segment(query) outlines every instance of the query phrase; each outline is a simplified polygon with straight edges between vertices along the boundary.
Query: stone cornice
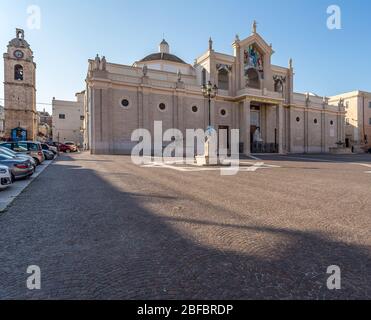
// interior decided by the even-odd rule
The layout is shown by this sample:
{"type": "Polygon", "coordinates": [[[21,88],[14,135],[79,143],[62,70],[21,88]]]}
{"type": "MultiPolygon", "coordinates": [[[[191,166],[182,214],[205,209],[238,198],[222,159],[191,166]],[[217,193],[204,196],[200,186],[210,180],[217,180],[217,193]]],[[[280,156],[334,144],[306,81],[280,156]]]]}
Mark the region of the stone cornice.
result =
{"type": "Polygon", "coordinates": [[[36,90],[35,85],[33,85],[25,83],[9,82],[4,82],[4,85],[9,85],[22,86],[34,88],[36,92],[36,90]]]}

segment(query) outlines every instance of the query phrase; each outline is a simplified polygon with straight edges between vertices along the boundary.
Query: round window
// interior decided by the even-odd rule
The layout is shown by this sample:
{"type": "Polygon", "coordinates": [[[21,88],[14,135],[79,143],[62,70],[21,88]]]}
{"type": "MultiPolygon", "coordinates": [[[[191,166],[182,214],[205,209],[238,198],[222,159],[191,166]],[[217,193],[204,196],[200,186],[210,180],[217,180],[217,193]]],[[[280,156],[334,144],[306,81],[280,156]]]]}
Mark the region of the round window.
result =
{"type": "Polygon", "coordinates": [[[316,119],[314,119],[314,123],[317,124],[318,122],[318,120],[316,119]]]}
{"type": "Polygon", "coordinates": [[[332,119],[330,122],[331,127],[332,126],[334,125],[334,121],[332,119]]]}
{"type": "Polygon", "coordinates": [[[197,106],[193,106],[192,108],[192,112],[197,113],[198,111],[198,107],[197,106]]]}
{"type": "Polygon", "coordinates": [[[226,116],[227,115],[227,111],[224,109],[223,108],[220,112],[220,113],[222,116],[226,116]]]}
{"type": "Polygon", "coordinates": [[[159,109],[162,111],[164,111],[166,109],[166,105],[164,103],[160,103],[159,105],[159,109]]]}
{"type": "Polygon", "coordinates": [[[121,105],[126,108],[129,106],[129,101],[126,99],[124,99],[121,101],[121,105]]]}
{"type": "Polygon", "coordinates": [[[300,117],[297,117],[296,120],[298,122],[300,122],[300,117]]]}

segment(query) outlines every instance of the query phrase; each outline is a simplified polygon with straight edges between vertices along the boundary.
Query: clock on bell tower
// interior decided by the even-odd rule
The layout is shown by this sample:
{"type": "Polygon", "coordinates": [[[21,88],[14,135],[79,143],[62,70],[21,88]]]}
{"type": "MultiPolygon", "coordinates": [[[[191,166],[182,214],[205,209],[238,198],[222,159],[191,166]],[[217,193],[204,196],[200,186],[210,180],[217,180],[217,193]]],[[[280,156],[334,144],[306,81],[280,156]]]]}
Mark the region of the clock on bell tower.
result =
{"type": "Polygon", "coordinates": [[[5,138],[17,139],[15,132],[20,128],[24,129],[27,133],[27,140],[35,140],[37,133],[36,93],[36,65],[34,61],[33,53],[28,43],[24,38],[24,31],[21,29],[16,29],[16,37],[9,42],[6,53],[4,53],[4,72],[5,126],[5,138]]]}

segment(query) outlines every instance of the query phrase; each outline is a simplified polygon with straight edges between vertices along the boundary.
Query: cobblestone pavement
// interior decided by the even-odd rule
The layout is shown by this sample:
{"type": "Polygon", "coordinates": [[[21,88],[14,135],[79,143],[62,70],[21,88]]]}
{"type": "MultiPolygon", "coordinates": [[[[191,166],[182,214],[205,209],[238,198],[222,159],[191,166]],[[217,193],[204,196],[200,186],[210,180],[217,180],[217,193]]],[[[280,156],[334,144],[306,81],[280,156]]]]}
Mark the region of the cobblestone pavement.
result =
{"type": "Polygon", "coordinates": [[[278,167],[254,172],[242,172],[235,176],[221,176],[217,171],[189,172],[133,166],[129,157],[113,156],[93,156],[84,153],[61,157],[51,165],[19,196],[5,213],[0,214],[0,299],[30,299],[352,299],[371,298],[371,222],[370,171],[371,157],[365,156],[342,159],[343,162],[324,162],[286,157],[265,158],[265,162],[278,167]],[[41,268],[42,290],[31,291],[26,288],[26,270],[29,265],[37,265],[41,268]],[[326,268],[337,264],[342,269],[342,290],[328,291],[326,268]]]}

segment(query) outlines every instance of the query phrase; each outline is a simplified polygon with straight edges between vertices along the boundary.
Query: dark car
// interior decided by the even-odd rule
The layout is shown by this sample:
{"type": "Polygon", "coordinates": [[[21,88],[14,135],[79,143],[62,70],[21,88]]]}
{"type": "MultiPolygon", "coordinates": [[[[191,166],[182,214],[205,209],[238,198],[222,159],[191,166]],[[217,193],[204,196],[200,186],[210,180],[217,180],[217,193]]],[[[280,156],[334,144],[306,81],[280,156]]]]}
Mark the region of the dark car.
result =
{"type": "Polygon", "coordinates": [[[57,148],[53,146],[49,146],[49,145],[45,143],[41,143],[42,149],[44,152],[45,150],[51,152],[55,155],[57,154],[57,148]]]}
{"type": "Polygon", "coordinates": [[[5,142],[0,144],[0,146],[2,146],[21,154],[25,154],[29,155],[34,158],[35,161],[37,165],[39,165],[45,160],[41,145],[39,142],[20,141],[22,142],[5,142]]]}
{"type": "Polygon", "coordinates": [[[53,160],[55,156],[56,155],[52,152],[48,150],[44,150],[43,148],[42,152],[43,151],[44,156],[46,160],[53,160]]]}
{"type": "Polygon", "coordinates": [[[0,165],[7,166],[11,172],[11,176],[13,181],[19,179],[30,177],[34,172],[34,168],[29,160],[25,160],[17,159],[17,158],[4,155],[0,155],[0,165]]]}
{"type": "Polygon", "coordinates": [[[7,148],[0,146],[0,155],[2,154],[20,159],[22,159],[29,160],[33,166],[34,168],[35,171],[37,166],[35,160],[30,156],[26,154],[18,153],[15,152],[7,148]]]}

